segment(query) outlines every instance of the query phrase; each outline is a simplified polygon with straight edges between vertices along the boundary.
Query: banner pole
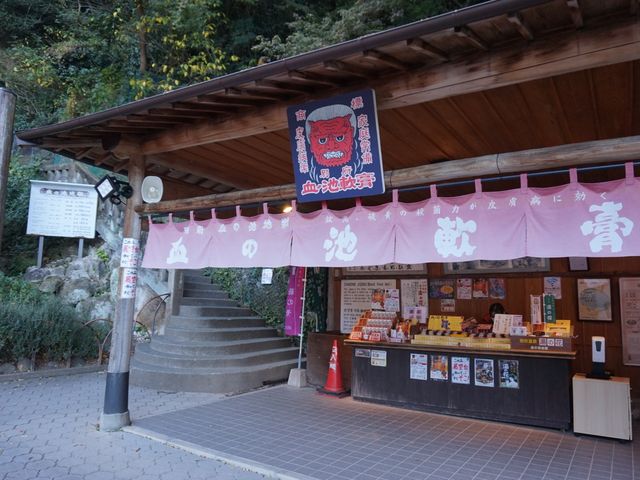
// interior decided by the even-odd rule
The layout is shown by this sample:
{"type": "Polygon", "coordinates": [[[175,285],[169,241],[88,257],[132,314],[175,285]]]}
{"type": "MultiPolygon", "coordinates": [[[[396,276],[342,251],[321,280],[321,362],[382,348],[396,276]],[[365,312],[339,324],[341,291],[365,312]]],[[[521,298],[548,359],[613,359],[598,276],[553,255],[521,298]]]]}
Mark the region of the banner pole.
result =
{"type": "Polygon", "coordinates": [[[307,269],[306,266],[301,268],[305,268],[304,273],[303,283],[302,304],[300,320],[300,330],[299,339],[300,341],[298,359],[298,369],[301,369],[302,348],[303,344],[304,328],[304,317],[306,294],[307,269]]]}

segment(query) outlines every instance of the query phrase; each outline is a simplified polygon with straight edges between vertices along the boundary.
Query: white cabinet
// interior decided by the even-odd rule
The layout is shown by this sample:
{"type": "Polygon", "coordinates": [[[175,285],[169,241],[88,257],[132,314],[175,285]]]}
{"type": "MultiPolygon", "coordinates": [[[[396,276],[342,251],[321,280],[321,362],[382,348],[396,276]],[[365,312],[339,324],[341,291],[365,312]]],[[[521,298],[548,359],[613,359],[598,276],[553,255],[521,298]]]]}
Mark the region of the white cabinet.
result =
{"type": "Polygon", "coordinates": [[[576,374],[573,378],[573,404],[574,432],[626,440],[632,440],[630,390],[630,383],[629,378],[621,377],[613,377],[608,380],[586,378],[585,374],[576,374]]]}

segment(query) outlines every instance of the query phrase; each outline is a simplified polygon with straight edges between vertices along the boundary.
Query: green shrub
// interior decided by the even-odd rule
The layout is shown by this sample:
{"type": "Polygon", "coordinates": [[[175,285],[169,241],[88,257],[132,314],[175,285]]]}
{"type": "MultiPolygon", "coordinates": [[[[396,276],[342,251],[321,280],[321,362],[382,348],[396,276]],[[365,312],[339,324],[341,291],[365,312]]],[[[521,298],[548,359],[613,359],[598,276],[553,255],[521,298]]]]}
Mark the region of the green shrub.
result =
{"type": "Polygon", "coordinates": [[[6,277],[0,274],[0,362],[15,362],[23,357],[54,361],[68,360],[72,356],[79,356],[85,358],[95,357],[97,352],[97,344],[94,332],[83,324],[75,309],[54,296],[49,294],[43,294],[26,282],[18,279],[6,277]]]}

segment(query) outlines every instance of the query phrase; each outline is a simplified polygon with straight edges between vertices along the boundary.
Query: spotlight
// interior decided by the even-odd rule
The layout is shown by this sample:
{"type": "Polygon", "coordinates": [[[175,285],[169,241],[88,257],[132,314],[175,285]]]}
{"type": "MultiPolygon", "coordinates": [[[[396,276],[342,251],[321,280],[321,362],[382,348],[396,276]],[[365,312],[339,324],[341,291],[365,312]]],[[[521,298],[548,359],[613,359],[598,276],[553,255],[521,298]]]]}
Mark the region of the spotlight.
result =
{"type": "Polygon", "coordinates": [[[105,175],[94,187],[97,191],[102,201],[109,199],[110,202],[117,205],[122,203],[122,199],[119,197],[130,198],[133,194],[133,188],[126,182],[119,180],[114,176],[109,175],[105,175]]]}
{"type": "Polygon", "coordinates": [[[283,213],[290,213],[292,210],[293,209],[291,205],[286,205],[283,209],[283,213]]]}

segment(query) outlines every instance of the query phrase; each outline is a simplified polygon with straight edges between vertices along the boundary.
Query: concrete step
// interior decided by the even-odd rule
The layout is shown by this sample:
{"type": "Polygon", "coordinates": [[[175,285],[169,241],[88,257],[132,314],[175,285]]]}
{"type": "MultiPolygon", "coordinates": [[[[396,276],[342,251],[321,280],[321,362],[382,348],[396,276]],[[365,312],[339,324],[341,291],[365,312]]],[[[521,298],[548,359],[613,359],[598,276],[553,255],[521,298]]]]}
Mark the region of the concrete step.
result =
{"type": "Polygon", "coordinates": [[[184,273],[182,279],[183,277],[183,282],[188,283],[198,284],[213,285],[213,283],[209,277],[202,275],[198,275],[191,273],[184,273]]]}
{"type": "Polygon", "coordinates": [[[149,347],[155,351],[163,353],[174,354],[197,357],[230,354],[254,352],[273,349],[284,348],[291,346],[291,340],[283,337],[269,337],[245,340],[223,341],[208,341],[204,340],[192,341],[184,341],[164,336],[153,337],[149,347]]]}
{"type": "Polygon", "coordinates": [[[238,366],[246,366],[292,359],[297,359],[298,351],[297,347],[290,347],[242,353],[230,355],[219,355],[195,357],[190,357],[181,355],[162,353],[152,350],[149,344],[140,344],[136,346],[134,361],[138,361],[146,364],[160,366],[179,368],[212,368],[238,366]]]}
{"type": "Polygon", "coordinates": [[[197,306],[210,307],[239,306],[239,303],[235,300],[227,298],[217,298],[195,297],[185,297],[180,300],[180,305],[186,305],[197,306]]]}
{"type": "Polygon", "coordinates": [[[261,317],[255,316],[221,317],[196,317],[175,315],[169,319],[168,326],[180,328],[228,328],[251,327],[265,327],[265,321],[261,317]]]}
{"type": "Polygon", "coordinates": [[[271,337],[277,337],[277,333],[275,329],[266,327],[251,327],[229,328],[183,328],[167,326],[165,330],[165,336],[176,340],[187,341],[230,341],[252,339],[271,337]]]}
{"type": "Polygon", "coordinates": [[[287,379],[291,368],[297,368],[297,360],[292,359],[245,367],[232,367],[211,369],[191,368],[186,369],[155,366],[140,362],[134,361],[132,365],[130,379],[133,384],[164,391],[185,391],[219,393],[240,392],[256,388],[268,383],[287,379]]]}
{"type": "Polygon", "coordinates": [[[249,316],[253,315],[253,313],[248,307],[232,306],[221,306],[217,307],[211,306],[181,305],[179,307],[179,314],[183,316],[211,316],[226,317],[249,316]]]}
{"type": "Polygon", "coordinates": [[[191,298],[196,297],[203,298],[219,299],[217,298],[225,299],[230,298],[226,291],[219,290],[212,288],[213,289],[193,288],[188,289],[183,289],[183,298],[191,298]]]}

